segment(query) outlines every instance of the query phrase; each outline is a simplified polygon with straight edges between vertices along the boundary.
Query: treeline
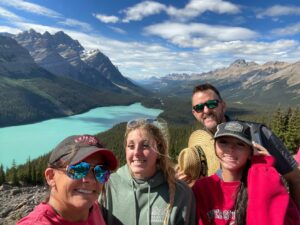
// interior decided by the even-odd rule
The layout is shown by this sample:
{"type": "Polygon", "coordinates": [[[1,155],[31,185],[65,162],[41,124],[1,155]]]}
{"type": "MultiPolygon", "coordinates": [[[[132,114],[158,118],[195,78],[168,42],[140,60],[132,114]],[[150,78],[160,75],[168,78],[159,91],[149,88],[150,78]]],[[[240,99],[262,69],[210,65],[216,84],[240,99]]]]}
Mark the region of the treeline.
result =
{"type": "MultiPolygon", "coordinates": [[[[269,117],[256,117],[255,122],[262,122],[269,126],[276,135],[281,138],[291,153],[295,154],[300,145],[300,110],[298,106],[297,108],[290,108],[286,110],[278,108],[275,113],[269,117]]],[[[7,169],[3,168],[3,165],[0,165],[0,185],[5,182],[9,182],[15,185],[24,184],[36,185],[43,184],[44,182],[43,174],[47,164],[49,156],[49,153],[33,160],[28,159],[24,165],[17,166],[14,161],[11,167],[7,169]]],[[[105,132],[96,135],[106,147],[113,150],[119,160],[121,167],[125,162],[124,137],[126,123],[122,123],[115,126],[111,129],[105,132]]],[[[196,129],[198,125],[169,125],[170,141],[170,155],[175,164],[180,151],[187,146],[189,135],[196,129]]]]}
{"type": "Polygon", "coordinates": [[[273,114],[272,119],[270,123],[271,130],[282,140],[290,151],[291,153],[295,154],[300,146],[300,107],[295,107],[297,108],[288,108],[285,112],[282,108],[277,109],[275,113],[273,114]]]}

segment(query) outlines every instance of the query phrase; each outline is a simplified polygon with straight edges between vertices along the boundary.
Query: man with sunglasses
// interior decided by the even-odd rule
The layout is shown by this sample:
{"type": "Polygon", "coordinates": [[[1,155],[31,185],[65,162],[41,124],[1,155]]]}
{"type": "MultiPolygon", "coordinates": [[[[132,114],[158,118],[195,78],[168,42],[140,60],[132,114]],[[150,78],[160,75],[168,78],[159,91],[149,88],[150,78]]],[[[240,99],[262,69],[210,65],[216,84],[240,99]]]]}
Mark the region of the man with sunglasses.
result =
{"type": "Polygon", "coordinates": [[[118,162],[112,151],[105,148],[94,135],[73,135],[63,140],[52,152],[49,159],[48,165],[44,173],[46,181],[50,189],[50,193],[48,198],[37,206],[30,214],[18,221],[17,225],[70,225],[74,224],[87,225],[106,225],[97,200],[101,192],[104,192],[104,183],[109,179],[110,173],[116,169],[118,162]]]}
{"type": "MultiPolygon", "coordinates": [[[[218,90],[212,84],[205,83],[194,87],[192,95],[192,112],[197,121],[199,121],[208,132],[213,136],[216,131],[217,125],[221,123],[229,121],[229,117],[225,115],[226,109],[226,104],[222,98],[218,90]]],[[[282,160],[285,161],[278,164],[284,165],[285,168],[281,168],[282,172],[282,176],[285,178],[289,185],[290,191],[292,197],[295,201],[300,210],[300,170],[297,166],[297,164],[288,151],[285,146],[280,146],[282,151],[281,153],[274,151],[275,155],[273,155],[277,161],[282,160]],[[278,158],[278,154],[280,157],[278,158]]],[[[264,127],[264,131],[267,137],[271,137],[275,145],[281,143],[278,137],[275,136],[268,128],[264,127]]],[[[179,179],[190,181],[190,179],[179,171],[178,174],[179,179]]],[[[272,154],[272,151],[269,152],[272,154]]],[[[214,149],[212,145],[212,149],[214,149]]]]}
{"type": "Polygon", "coordinates": [[[223,101],[219,92],[215,87],[209,84],[202,84],[204,85],[199,85],[194,88],[192,96],[192,112],[195,118],[207,129],[213,134],[215,133],[217,125],[227,120],[225,114],[226,109],[226,105],[224,101],[223,101]]]}

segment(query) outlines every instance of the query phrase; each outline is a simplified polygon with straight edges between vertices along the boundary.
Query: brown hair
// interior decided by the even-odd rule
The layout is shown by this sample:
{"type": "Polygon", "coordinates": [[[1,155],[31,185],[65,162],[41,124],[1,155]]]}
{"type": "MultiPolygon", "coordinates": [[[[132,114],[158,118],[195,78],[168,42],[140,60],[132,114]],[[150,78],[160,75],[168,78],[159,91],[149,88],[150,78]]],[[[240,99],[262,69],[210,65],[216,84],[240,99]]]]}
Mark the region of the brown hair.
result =
{"type": "Polygon", "coordinates": [[[222,97],[221,97],[220,93],[217,88],[212,85],[208,83],[206,83],[198,85],[193,88],[192,97],[195,93],[199,92],[203,92],[209,90],[213,90],[211,91],[215,92],[218,97],[220,101],[222,101],[222,97]]]}
{"type": "Polygon", "coordinates": [[[141,120],[136,120],[134,124],[129,126],[127,125],[124,138],[124,146],[126,149],[128,134],[132,131],[138,129],[142,129],[148,132],[155,140],[157,144],[158,155],[157,166],[164,174],[168,184],[169,188],[169,202],[168,206],[164,220],[164,224],[168,224],[171,212],[174,205],[175,191],[175,173],[171,159],[169,155],[169,140],[168,133],[167,124],[163,119],[158,120],[154,120],[154,122],[149,122],[144,119],[139,119],[141,120]]]}

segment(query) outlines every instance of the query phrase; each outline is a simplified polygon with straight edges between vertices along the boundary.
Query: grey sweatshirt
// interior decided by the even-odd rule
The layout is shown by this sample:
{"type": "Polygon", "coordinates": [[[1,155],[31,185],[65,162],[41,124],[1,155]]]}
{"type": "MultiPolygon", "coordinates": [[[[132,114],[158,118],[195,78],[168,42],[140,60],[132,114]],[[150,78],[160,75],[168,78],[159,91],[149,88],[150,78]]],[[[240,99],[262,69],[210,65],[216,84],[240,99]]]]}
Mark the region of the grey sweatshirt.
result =
{"type": "MultiPolygon", "coordinates": [[[[137,181],[133,179],[129,172],[128,166],[124,164],[116,173],[112,174],[106,186],[106,194],[105,199],[99,199],[103,207],[103,215],[108,225],[117,225],[121,224],[126,225],[162,225],[164,220],[169,200],[169,190],[168,185],[163,173],[159,171],[151,178],[146,181],[137,181]]],[[[194,195],[189,187],[183,181],[176,181],[176,188],[174,204],[170,217],[169,225],[196,225],[195,204],[194,195]]]]}

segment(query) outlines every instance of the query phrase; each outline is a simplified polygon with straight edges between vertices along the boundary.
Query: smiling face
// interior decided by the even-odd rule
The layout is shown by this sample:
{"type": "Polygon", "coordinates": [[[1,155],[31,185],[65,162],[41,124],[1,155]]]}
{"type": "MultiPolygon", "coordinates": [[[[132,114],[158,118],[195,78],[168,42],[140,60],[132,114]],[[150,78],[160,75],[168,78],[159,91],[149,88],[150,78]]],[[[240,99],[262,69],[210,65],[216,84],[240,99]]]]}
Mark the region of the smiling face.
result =
{"type": "Polygon", "coordinates": [[[216,154],[220,161],[222,169],[222,172],[227,173],[229,173],[236,176],[237,176],[239,180],[240,178],[248,160],[250,160],[252,156],[252,149],[249,145],[242,141],[236,138],[228,136],[224,136],[216,139],[215,150],[216,148],[216,154]]]}
{"type": "MultiPolygon", "coordinates": [[[[213,133],[215,133],[217,125],[223,122],[225,122],[225,115],[226,106],[224,101],[219,101],[218,105],[216,108],[210,109],[206,106],[204,108],[202,112],[197,112],[193,109],[192,108],[192,112],[195,118],[200,122],[209,130],[213,133]]],[[[204,91],[199,91],[193,94],[192,99],[192,107],[198,104],[202,104],[208,101],[209,100],[220,100],[217,94],[212,90],[209,89],[204,91]]]]}
{"type": "Polygon", "coordinates": [[[156,173],[157,167],[156,165],[158,157],[157,142],[149,132],[142,128],[138,128],[129,132],[127,136],[126,143],[126,160],[131,172],[132,172],[133,177],[140,179],[145,179],[151,177],[156,173]]]}
{"type": "MultiPolygon", "coordinates": [[[[65,168],[59,169],[47,168],[45,172],[45,176],[48,183],[51,189],[50,194],[49,204],[63,217],[67,220],[72,221],[79,221],[87,219],[88,214],[89,210],[92,205],[98,198],[102,185],[95,178],[91,169],[89,173],[85,178],[77,180],[72,179],[68,177],[65,171],[65,168]]],[[[83,160],[93,166],[103,164],[103,158],[98,154],[89,157],[83,160]]]]}

